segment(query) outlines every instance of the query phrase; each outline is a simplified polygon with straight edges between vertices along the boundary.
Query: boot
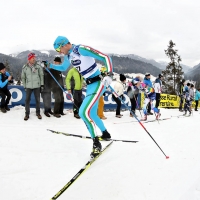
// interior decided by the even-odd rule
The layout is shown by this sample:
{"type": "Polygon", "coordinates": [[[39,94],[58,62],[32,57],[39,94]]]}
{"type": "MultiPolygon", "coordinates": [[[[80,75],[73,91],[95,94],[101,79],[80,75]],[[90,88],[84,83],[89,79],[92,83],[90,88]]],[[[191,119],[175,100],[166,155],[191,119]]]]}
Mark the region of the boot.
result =
{"type": "Polygon", "coordinates": [[[5,108],[7,111],[10,111],[10,107],[9,109],[8,105],[6,105],[5,108]]]}
{"type": "Polygon", "coordinates": [[[24,119],[26,122],[29,118],[29,115],[25,115],[24,119]]]}
{"type": "Polygon", "coordinates": [[[186,116],[187,112],[186,110],[185,113],[184,112],[183,116],[186,116]]]}
{"type": "Polygon", "coordinates": [[[60,118],[62,116],[59,114],[54,114],[54,117],[60,118]]]}
{"type": "Polygon", "coordinates": [[[100,138],[103,140],[108,140],[112,137],[111,136],[108,132],[107,130],[106,130],[102,132],[102,136],[100,138]]]}
{"type": "Polygon", "coordinates": [[[44,112],[45,116],[50,117],[50,114],[48,112],[44,112]]]}
{"type": "Polygon", "coordinates": [[[39,118],[37,119],[42,119],[42,116],[40,114],[36,114],[36,116],[39,118]]]}
{"type": "Polygon", "coordinates": [[[147,115],[143,115],[145,116],[139,121],[146,121],[147,119],[147,115]]]}
{"type": "Polygon", "coordinates": [[[5,108],[1,108],[1,111],[2,113],[6,113],[7,112],[5,108]]]}
{"type": "Polygon", "coordinates": [[[159,111],[156,115],[156,120],[158,120],[159,119],[161,115],[160,110],[159,111]]]}
{"type": "Polygon", "coordinates": [[[78,119],[80,119],[80,116],[78,114],[74,114],[74,117],[78,119]]]}
{"type": "Polygon", "coordinates": [[[90,155],[92,159],[96,157],[98,154],[99,156],[99,154],[101,151],[102,147],[100,142],[99,141],[98,137],[95,137],[93,140],[93,147],[92,151],[90,155]]]}

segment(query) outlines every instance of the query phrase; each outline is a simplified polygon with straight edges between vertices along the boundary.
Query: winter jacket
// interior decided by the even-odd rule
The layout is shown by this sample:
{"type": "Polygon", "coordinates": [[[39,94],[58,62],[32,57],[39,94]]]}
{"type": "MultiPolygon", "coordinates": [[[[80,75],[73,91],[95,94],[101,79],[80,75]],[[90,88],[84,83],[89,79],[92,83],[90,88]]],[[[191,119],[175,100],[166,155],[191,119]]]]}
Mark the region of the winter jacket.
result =
{"type": "Polygon", "coordinates": [[[184,87],[184,83],[183,85],[182,81],[178,83],[177,89],[178,95],[183,95],[184,87]]]}
{"type": "Polygon", "coordinates": [[[115,82],[114,89],[115,91],[118,95],[119,96],[123,95],[125,87],[125,83],[124,85],[120,80],[118,80],[115,82]]]}
{"type": "Polygon", "coordinates": [[[128,86],[127,90],[127,94],[130,99],[133,99],[135,97],[133,96],[139,93],[139,90],[137,86],[130,85],[132,86],[128,86]]]}
{"type": "Polygon", "coordinates": [[[53,81],[51,76],[47,70],[46,71],[44,67],[43,71],[44,77],[44,88],[43,92],[51,92],[51,85],[52,83],[51,82],[53,81]]]}
{"type": "Polygon", "coordinates": [[[72,87],[71,89],[71,84],[70,84],[72,76],[74,78],[75,86],[74,85],[74,90],[81,90],[82,88],[83,83],[83,79],[82,75],[78,72],[76,68],[71,68],[73,69],[70,69],[67,75],[66,80],[66,86],[68,90],[73,89],[72,87]]]}
{"type": "Polygon", "coordinates": [[[156,79],[154,85],[155,94],[156,93],[161,93],[162,89],[162,83],[161,79],[157,78],[156,79]]]}
{"type": "Polygon", "coordinates": [[[200,98],[200,93],[197,89],[195,93],[195,99],[197,102],[200,98]]]}
{"type": "Polygon", "coordinates": [[[190,89],[189,92],[189,94],[190,100],[194,100],[194,94],[195,96],[194,89],[190,89]]]}
{"type": "Polygon", "coordinates": [[[11,75],[7,72],[4,73],[6,74],[0,73],[0,92],[2,90],[6,90],[7,89],[8,81],[8,77],[11,75]]]}
{"type": "Polygon", "coordinates": [[[153,87],[151,80],[146,78],[146,76],[143,81],[144,84],[149,86],[152,87],[153,87]]]}
{"type": "Polygon", "coordinates": [[[21,77],[24,88],[34,89],[37,88],[41,87],[41,85],[44,85],[44,76],[42,67],[36,63],[32,66],[32,68],[30,67],[28,63],[23,66],[22,71],[21,77]]]}
{"type": "Polygon", "coordinates": [[[51,69],[50,70],[50,71],[53,76],[57,81],[57,83],[51,76],[50,79],[50,86],[52,90],[57,88],[62,89],[60,87],[61,85],[64,89],[64,84],[62,74],[62,72],[57,70],[51,69]],[[59,82],[60,86],[58,84],[59,82]]]}

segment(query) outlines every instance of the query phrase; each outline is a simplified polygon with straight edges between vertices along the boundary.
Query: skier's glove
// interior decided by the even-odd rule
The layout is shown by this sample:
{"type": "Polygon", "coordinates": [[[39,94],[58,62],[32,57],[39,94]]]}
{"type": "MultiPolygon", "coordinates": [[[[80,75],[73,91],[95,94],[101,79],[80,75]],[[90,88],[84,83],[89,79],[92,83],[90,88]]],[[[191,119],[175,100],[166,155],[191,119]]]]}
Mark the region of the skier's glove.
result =
{"type": "Polygon", "coordinates": [[[104,85],[105,87],[106,85],[106,89],[112,82],[112,78],[108,76],[105,76],[102,81],[102,82],[104,85]]]}
{"type": "Polygon", "coordinates": [[[42,60],[41,65],[43,68],[48,68],[49,66],[49,65],[48,61],[43,61],[42,60]]]}

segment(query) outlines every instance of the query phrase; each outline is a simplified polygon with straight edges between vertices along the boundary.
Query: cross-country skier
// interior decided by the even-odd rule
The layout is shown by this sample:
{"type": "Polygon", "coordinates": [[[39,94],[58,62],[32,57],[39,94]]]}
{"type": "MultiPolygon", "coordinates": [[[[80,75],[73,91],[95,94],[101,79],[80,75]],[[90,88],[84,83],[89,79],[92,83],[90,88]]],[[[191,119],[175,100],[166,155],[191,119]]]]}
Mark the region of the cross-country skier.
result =
{"type": "MultiPolygon", "coordinates": [[[[153,102],[156,98],[156,95],[153,87],[151,87],[153,86],[147,83],[149,82],[146,82],[141,84],[141,85],[143,88],[142,92],[143,90],[145,97],[143,105],[143,108],[144,118],[140,120],[145,121],[147,120],[147,108],[146,108],[149,103],[151,107],[151,108],[154,112],[156,115],[156,119],[158,119],[159,118],[161,114],[160,115],[160,111],[159,109],[155,107],[153,102]]],[[[151,76],[147,72],[145,76],[151,76]]]]}
{"type": "Polygon", "coordinates": [[[190,88],[191,84],[188,82],[184,88],[184,94],[185,100],[184,109],[185,113],[183,114],[184,116],[188,113],[186,112],[189,111],[189,115],[191,115],[191,111],[190,107],[193,99],[192,100],[190,94],[193,94],[191,93],[190,92],[190,88]]]}
{"type": "Polygon", "coordinates": [[[91,136],[93,139],[93,149],[91,153],[92,158],[96,156],[100,153],[102,147],[98,137],[96,135],[96,124],[102,132],[101,139],[110,139],[111,137],[103,123],[101,119],[98,117],[97,112],[98,103],[99,99],[105,91],[107,86],[111,83],[112,79],[107,76],[102,80],[101,72],[95,61],[95,59],[105,62],[104,63],[108,73],[113,73],[113,68],[111,58],[107,55],[103,53],[88,46],[82,45],[77,45],[71,44],[67,38],[63,36],[58,36],[54,43],[54,49],[61,54],[64,54],[64,62],[60,65],[50,64],[50,68],[61,71],[65,71],[72,63],[72,66],[76,68],[86,81],[87,85],[87,90],[86,95],[79,110],[79,115],[85,123],[91,136]]]}

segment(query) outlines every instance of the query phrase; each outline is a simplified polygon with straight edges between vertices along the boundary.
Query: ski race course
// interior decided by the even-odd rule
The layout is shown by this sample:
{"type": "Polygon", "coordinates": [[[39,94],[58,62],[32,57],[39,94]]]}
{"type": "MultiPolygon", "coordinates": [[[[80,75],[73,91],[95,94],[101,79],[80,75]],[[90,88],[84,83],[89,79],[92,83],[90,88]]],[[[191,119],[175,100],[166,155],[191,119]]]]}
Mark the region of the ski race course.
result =
{"type": "MultiPolygon", "coordinates": [[[[82,175],[56,199],[63,200],[129,200],[133,199],[138,200],[200,200],[200,135],[199,128],[200,116],[199,112],[195,112],[189,117],[176,117],[181,114],[177,109],[161,109],[161,119],[159,122],[154,120],[155,116],[147,116],[151,122],[142,122],[144,126],[163,151],[169,158],[168,160],[162,152],[140,124],[133,118],[129,117],[129,111],[122,112],[123,118],[116,118],[114,112],[104,112],[107,118],[104,122],[113,139],[137,141],[139,142],[126,142],[114,141],[92,164],[82,175]]],[[[85,165],[90,159],[90,155],[92,148],[92,140],[73,136],[69,136],[62,133],[85,136],[90,136],[83,121],[78,119],[74,118],[72,113],[65,111],[68,114],[59,118],[52,117],[48,118],[41,112],[43,118],[40,121],[35,115],[35,109],[31,109],[30,119],[24,122],[24,107],[18,106],[13,108],[5,114],[0,113],[1,122],[0,141],[0,193],[1,199],[8,200],[49,200],[53,198],[85,165]],[[48,129],[63,132],[59,134],[46,130],[48,129]]],[[[111,141],[101,141],[103,149],[111,141]]],[[[137,112],[138,118],[141,119],[139,111],[137,112]]],[[[97,129],[98,135],[101,135],[101,131],[97,129]]]]}

